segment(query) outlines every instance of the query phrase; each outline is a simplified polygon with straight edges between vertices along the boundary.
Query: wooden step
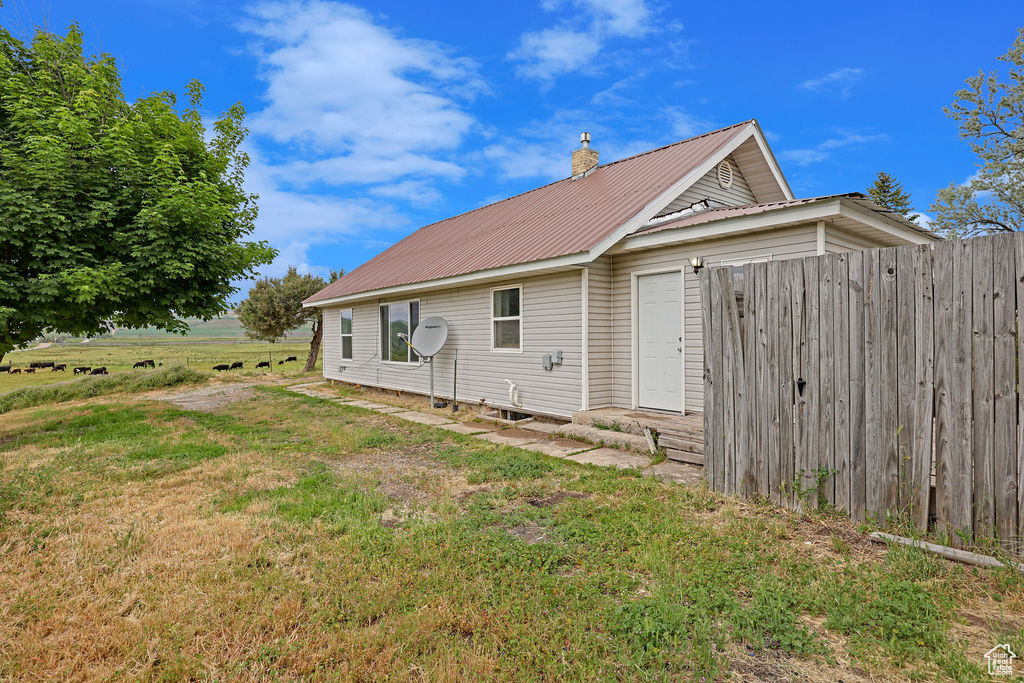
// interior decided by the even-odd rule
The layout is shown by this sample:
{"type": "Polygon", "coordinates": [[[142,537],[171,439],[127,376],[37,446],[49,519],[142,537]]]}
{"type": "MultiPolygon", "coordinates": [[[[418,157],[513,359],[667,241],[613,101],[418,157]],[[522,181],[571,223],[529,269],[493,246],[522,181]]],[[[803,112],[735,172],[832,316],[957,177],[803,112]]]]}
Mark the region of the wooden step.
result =
{"type": "Polygon", "coordinates": [[[664,448],[690,452],[699,455],[703,455],[705,451],[703,441],[697,441],[671,436],[663,433],[658,436],[658,445],[664,448]]]}
{"type": "Polygon", "coordinates": [[[671,460],[699,466],[704,466],[704,455],[687,451],[670,448],[665,448],[666,457],[671,460]]]}

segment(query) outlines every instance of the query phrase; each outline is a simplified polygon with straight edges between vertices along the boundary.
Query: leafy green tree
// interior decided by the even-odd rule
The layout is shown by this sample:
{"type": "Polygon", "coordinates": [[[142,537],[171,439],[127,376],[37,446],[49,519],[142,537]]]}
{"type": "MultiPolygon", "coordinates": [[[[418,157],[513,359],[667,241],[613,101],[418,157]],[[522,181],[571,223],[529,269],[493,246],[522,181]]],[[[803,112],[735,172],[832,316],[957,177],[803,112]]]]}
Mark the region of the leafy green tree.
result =
{"type": "Polygon", "coordinates": [[[872,201],[898,214],[908,220],[915,221],[919,216],[913,212],[912,196],[895,177],[883,171],[879,171],[873,184],[867,189],[867,193],[872,201]]]}
{"type": "Polygon", "coordinates": [[[1012,232],[1024,229],[1024,28],[1021,28],[1011,49],[998,59],[1010,65],[1007,81],[1001,81],[996,70],[987,75],[983,70],[966,80],[966,87],[957,91],[954,104],[944,111],[959,124],[960,136],[969,141],[980,162],[980,169],[963,185],[951,185],[940,190],[931,209],[935,215],[933,228],[949,236],[964,237],[991,232],[1012,232]]]}
{"type": "Polygon", "coordinates": [[[269,263],[276,253],[266,243],[242,241],[253,231],[257,198],[241,188],[248,158],[239,148],[246,134],[243,106],[236,104],[214,122],[209,140],[200,117],[203,87],[195,80],[188,85],[189,105],[179,112],[174,94],[164,91],[127,103],[113,56],[83,57],[83,33],[73,24],[64,37],[38,29],[29,45],[0,28],[0,356],[48,331],[82,335],[99,333],[114,325],[132,328],[150,326],[183,334],[189,329],[183,317],[211,319],[228,309],[236,279],[253,276],[260,265],[269,263]]]}
{"type": "MultiPolygon", "coordinates": [[[[315,366],[322,340],[322,314],[320,308],[303,308],[302,302],[327,285],[323,278],[309,274],[300,274],[294,266],[288,268],[286,276],[279,278],[262,278],[250,290],[247,298],[240,303],[236,310],[240,321],[249,337],[275,343],[289,331],[299,328],[308,322],[312,322],[312,335],[305,370],[310,371],[315,366]]],[[[331,271],[331,282],[341,277],[344,271],[331,271]]]]}

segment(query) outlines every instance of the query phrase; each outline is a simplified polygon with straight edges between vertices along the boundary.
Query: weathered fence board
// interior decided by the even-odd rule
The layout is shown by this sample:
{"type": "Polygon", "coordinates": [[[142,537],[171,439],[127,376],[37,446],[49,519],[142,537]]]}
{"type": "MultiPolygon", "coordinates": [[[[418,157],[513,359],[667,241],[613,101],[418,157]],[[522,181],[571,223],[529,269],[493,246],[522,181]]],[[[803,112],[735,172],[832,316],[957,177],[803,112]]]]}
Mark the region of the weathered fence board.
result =
{"type": "Polygon", "coordinates": [[[835,474],[834,445],[835,425],[833,388],[834,384],[834,318],[833,285],[834,255],[827,255],[819,259],[819,300],[818,331],[819,345],[818,368],[819,377],[818,442],[818,455],[817,470],[819,479],[819,491],[828,503],[834,505],[835,501],[835,474]]]}
{"type": "Polygon", "coordinates": [[[865,354],[859,350],[865,349],[865,307],[864,288],[865,256],[863,252],[852,252],[849,256],[848,279],[849,284],[850,400],[850,439],[849,465],[850,473],[850,514],[857,522],[865,519],[866,501],[866,375],[865,354]]]}
{"type": "Polygon", "coordinates": [[[913,254],[914,284],[915,289],[914,304],[915,337],[914,372],[914,415],[912,424],[913,442],[910,454],[911,496],[912,515],[915,526],[920,530],[926,530],[928,525],[932,467],[934,408],[934,326],[932,264],[930,252],[927,246],[915,247],[913,254]]]}
{"type": "Polygon", "coordinates": [[[834,356],[833,360],[834,374],[833,392],[835,424],[834,435],[834,504],[839,510],[851,511],[850,492],[851,488],[850,449],[851,444],[850,433],[850,353],[848,341],[850,337],[850,318],[848,254],[842,253],[836,255],[833,268],[834,312],[833,335],[834,356]]]}
{"type": "Polygon", "coordinates": [[[994,512],[993,451],[994,363],[993,308],[992,301],[993,279],[992,267],[993,263],[992,239],[979,240],[972,250],[973,260],[973,393],[974,517],[974,532],[988,538],[992,535],[994,512]]]}
{"type": "Polygon", "coordinates": [[[993,441],[993,517],[996,534],[1007,548],[1015,545],[1017,526],[1016,503],[1016,408],[1016,305],[1014,247],[1012,235],[993,238],[993,343],[993,416],[994,420],[993,441]]]}
{"type": "Polygon", "coordinates": [[[701,276],[705,354],[706,476],[715,490],[762,497],[799,510],[825,501],[858,520],[869,518],[886,525],[897,515],[924,531],[934,519],[936,530],[959,546],[980,538],[997,538],[1006,549],[1024,552],[1024,396],[1024,327],[1019,308],[1024,304],[1024,236],[1016,234],[916,246],[896,247],[747,265],[742,268],[742,306],[737,307],[736,275],[731,267],[707,269],[701,276]]]}

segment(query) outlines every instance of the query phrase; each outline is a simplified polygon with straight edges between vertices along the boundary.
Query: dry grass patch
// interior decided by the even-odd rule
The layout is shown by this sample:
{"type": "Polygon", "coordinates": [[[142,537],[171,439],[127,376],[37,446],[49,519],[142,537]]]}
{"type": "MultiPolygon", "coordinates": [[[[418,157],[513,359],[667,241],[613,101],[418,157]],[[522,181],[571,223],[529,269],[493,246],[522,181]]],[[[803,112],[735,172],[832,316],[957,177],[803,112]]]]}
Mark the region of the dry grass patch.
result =
{"type": "Polygon", "coordinates": [[[1000,637],[1020,646],[1022,582],[1006,573],[967,569],[906,549],[864,544],[849,524],[821,515],[803,517],[630,473],[594,468],[454,435],[324,401],[257,386],[248,397],[198,412],[155,401],[88,403],[69,411],[47,408],[12,413],[0,428],[0,678],[96,679],[315,679],[568,680],[651,679],[838,680],[977,679],[976,655],[1000,637]]]}

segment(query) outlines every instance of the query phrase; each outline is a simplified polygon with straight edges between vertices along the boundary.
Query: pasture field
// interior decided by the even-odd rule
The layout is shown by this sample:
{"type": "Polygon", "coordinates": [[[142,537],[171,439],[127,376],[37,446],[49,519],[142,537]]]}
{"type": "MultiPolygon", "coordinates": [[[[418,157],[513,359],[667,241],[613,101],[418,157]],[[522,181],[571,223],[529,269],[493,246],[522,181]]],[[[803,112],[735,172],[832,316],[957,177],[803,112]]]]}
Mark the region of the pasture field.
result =
{"type": "Polygon", "coordinates": [[[11,411],[0,418],[0,679],[261,680],[778,680],[827,681],[984,680],[984,652],[1000,642],[1024,651],[1024,576],[955,564],[913,549],[874,545],[845,520],[822,512],[802,515],[624,471],[579,464],[402,421],[398,418],[288,391],[285,377],[271,385],[215,377],[207,382],[139,395],[114,395],[11,411]]]}
{"type": "MultiPolygon", "coordinates": [[[[271,373],[295,374],[302,370],[309,348],[308,341],[292,341],[271,343],[252,341],[237,341],[227,342],[194,340],[174,341],[97,341],[86,342],[56,343],[46,348],[18,351],[8,354],[2,364],[11,363],[14,368],[27,368],[32,361],[51,361],[68,364],[66,372],[53,372],[48,369],[40,370],[33,374],[0,374],[0,394],[21,387],[73,380],[72,368],[76,366],[107,367],[109,372],[146,372],[144,369],[132,369],[134,362],[150,358],[166,367],[181,365],[209,373],[216,364],[243,361],[245,374],[254,371],[257,362],[272,360],[271,373]],[[289,356],[296,356],[298,361],[279,366],[277,362],[289,356]]],[[[321,366],[318,358],[317,369],[321,366]]]]}

